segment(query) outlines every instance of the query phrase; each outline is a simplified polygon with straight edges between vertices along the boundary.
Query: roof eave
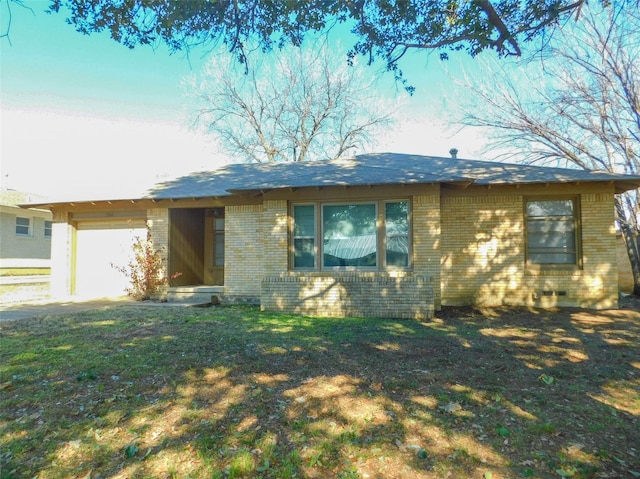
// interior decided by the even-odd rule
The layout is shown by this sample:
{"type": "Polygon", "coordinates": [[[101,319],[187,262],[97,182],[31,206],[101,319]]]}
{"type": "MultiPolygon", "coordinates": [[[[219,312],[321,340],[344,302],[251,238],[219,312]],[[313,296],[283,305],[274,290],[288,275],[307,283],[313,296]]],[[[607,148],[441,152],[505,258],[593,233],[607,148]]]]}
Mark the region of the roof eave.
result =
{"type": "Polygon", "coordinates": [[[634,189],[640,188],[640,179],[634,181],[614,181],[615,191],[616,194],[621,194],[634,189]]]}
{"type": "Polygon", "coordinates": [[[458,180],[456,181],[446,181],[440,182],[441,185],[451,187],[457,189],[465,189],[475,183],[475,180],[458,180]]]}
{"type": "Polygon", "coordinates": [[[112,205],[118,203],[122,203],[135,204],[146,200],[150,201],[150,198],[129,198],[127,199],[99,200],[64,201],[56,202],[23,204],[17,205],[21,208],[28,209],[35,209],[42,208],[50,210],[57,207],[66,206],[75,207],[79,205],[85,205],[98,206],[99,204],[112,205]]]}
{"type": "Polygon", "coordinates": [[[16,207],[24,209],[43,209],[48,210],[53,207],[56,203],[36,203],[32,204],[30,203],[28,204],[21,204],[15,205],[16,207]]]}
{"type": "Polygon", "coordinates": [[[240,188],[235,188],[227,190],[231,195],[256,196],[275,190],[290,190],[294,191],[304,188],[325,188],[329,187],[348,188],[352,188],[363,187],[367,188],[384,186],[403,185],[424,185],[445,184],[460,188],[466,188],[476,181],[469,178],[464,179],[450,180],[414,181],[392,183],[386,182],[365,183],[353,184],[340,182],[332,183],[315,183],[304,185],[283,185],[275,187],[255,188],[256,187],[240,188]]]}

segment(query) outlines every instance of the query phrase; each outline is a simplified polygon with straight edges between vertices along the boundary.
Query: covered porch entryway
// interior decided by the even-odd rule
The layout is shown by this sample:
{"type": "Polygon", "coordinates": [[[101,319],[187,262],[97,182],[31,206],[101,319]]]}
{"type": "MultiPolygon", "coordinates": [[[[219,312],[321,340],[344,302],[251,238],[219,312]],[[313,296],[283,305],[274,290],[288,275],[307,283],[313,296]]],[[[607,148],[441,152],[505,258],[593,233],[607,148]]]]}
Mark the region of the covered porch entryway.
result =
{"type": "Polygon", "coordinates": [[[174,208],[169,210],[169,230],[168,275],[180,274],[177,278],[171,280],[167,299],[170,301],[211,302],[213,296],[219,296],[223,293],[224,285],[225,237],[225,212],[223,207],[216,208],[174,208]]]}

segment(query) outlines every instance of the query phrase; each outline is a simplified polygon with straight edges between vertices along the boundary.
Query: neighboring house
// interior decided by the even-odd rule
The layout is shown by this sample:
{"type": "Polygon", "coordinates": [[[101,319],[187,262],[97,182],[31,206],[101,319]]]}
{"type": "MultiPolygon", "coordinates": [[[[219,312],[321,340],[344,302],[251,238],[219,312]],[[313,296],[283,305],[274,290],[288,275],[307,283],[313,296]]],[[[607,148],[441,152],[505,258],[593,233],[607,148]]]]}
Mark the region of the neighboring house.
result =
{"type": "Polygon", "coordinates": [[[50,211],[41,209],[22,209],[17,205],[28,202],[41,201],[42,197],[7,189],[0,189],[0,302],[12,302],[45,298],[49,296],[49,282],[52,230],[52,215],[50,211]]]}
{"type": "Polygon", "coordinates": [[[383,153],[327,162],[278,164],[237,164],[168,181],[139,196],[124,198],[91,198],[36,205],[54,212],[52,288],[59,294],[123,293],[123,278],[116,279],[111,263],[124,262],[134,236],[145,234],[147,223],[156,248],[163,254],[167,274],[182,273],[168,293],[175,296],[201,291],[225,301],[246,300],[259,302],[263,309],[323,316],[371,316],[427,318],[443,305],[501,305],[617,307],[618,295],[614,195],[640,186],[640,177],[597,172],[401,154],[383,153]]]}
{"type": "Polygon", "coordinates": [[[0,193],[0,274],[20,275],[19,274],[49,273],[51,253],[52,225],[52,213],[44,209],[23,209],[17,205],[30,202],[42,201],[42,198],[26,193],[2,189],[0,193]]]}

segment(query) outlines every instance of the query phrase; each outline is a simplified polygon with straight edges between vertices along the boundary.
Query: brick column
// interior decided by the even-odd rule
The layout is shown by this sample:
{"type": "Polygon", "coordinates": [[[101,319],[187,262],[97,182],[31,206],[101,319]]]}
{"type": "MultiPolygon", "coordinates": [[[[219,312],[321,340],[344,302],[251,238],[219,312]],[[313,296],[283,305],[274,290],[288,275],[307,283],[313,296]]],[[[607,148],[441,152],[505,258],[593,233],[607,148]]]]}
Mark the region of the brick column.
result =
{"type": "Polygon", "coordinates": [[[582,286],[578,291],[579,305],[584,307],[607,308],[618,306],[618,275],[616,242],[614,200],[612,193],[581,194],[582,238],[583,268],[582,286]]]}
{"type": "Polygon", "coordinates": [[[288,217],[287,202],[283,200],[271,200],[263,202],[264,248],[264,263],[263,272],[265,276],[271,276],[280,273],[286,272],[288,268],[288,217]]]}
{"type": "Polygon", "coordinates": [[[264,244],[271,240],[268,232],[263,231],[263,205],[243,205],[241,206],[227,206],[225,210],[225,236],[227,240],[225,244],[225,295],[230,297],[259,298],[263,271],[264,244]]]}
{"type": "Polygon", "coordinates": [[[415,274],[432,278],[433,286],[434,306],[437,311],[441,308],[441,253],[440,194],[435,194],[417,196],[413,197],[413,262],[415,274]]]}

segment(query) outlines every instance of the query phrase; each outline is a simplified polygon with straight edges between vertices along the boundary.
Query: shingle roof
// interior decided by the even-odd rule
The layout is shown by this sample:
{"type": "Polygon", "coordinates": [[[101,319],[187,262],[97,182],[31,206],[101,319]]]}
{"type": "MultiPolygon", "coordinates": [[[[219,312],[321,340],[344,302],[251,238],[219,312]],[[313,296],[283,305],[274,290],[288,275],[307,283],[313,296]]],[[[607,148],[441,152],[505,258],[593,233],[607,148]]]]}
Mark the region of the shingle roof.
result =
{"type": "Polygon", "coordinates": [[[361,155],[354,158],[323,162],[288,163],[272,164],[236,164],[228,165],[214,171],[197,173],[160,184],[150,191],[150,196],[156,199],[207,196],[227,196],[236,192],[251,190],[267,190],[283,188],[299,188],[303,187],[377,185],[388,184],[413,184],[442,182],[471,181],[471,179],[435,169],[428,168],[416,161],[409,161],[410,156],[395,155],[387,157],[383,155],[361,155]]]}
{"type": "Polygon", "coordinates": [[[145,192],[125,198],[79,198],[56,201],[47,204],[104,200],[131,199],[152,199],[156,200],[209,197],[223,197],[250,191],[264,191],[283,188],[406,184],[451,183],[465,186],[471,184],[488,185],[586,182],[614,182],[617,193],[640,187],[640,176],[622,175],[604,172],[522,165],[485,161],[390,153],[361,154],[352,158],[321,162],[266,164],[231,164],[212,171],[198,172],[157,184],[145,192]]]}
{"type": "Polygon", "coordinates": [[[27,203],[39,201],[46,199],[42,195],[38,195],[30,193],[15,190],[7,189],[0,189],[0,205],[9,206],[17,206],[24,203],[27,203]]]}
{"type": "Polygon", "coordinates": [[[226,166],[214,171],[197,173],[156,185],[148,194],[149,198],[157,199],[214,196],[226,196],[243,191],[306,187],[441,183],[476,184],[483,185],[614,181],[618,186],[618,190],[622,191],[640,186],[640,176],[619,175],[605,172],[511,164],[485,161],[390,153],[359,155],[353,158],[322,162],[276,164],[235,164],[226,166]]]}

